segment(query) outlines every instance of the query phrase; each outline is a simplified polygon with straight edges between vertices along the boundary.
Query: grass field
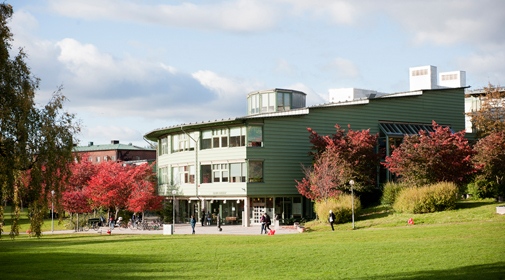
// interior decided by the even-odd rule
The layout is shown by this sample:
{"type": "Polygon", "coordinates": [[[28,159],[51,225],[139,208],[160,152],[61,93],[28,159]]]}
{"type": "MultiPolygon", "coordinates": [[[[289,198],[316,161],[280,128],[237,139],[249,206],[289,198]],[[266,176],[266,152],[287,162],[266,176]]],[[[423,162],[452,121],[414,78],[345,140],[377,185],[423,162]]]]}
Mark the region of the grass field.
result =
{"type": "Polygon", "coordinates": [[[308,222],[309,231],[303,234],[234,236],[230,235],[115,235],[109,236],[92,234],[66,235],[46,235],[39,239],[23,235],[12,241],[5,235],[0,242],[0,279],[7,279],[170,279],[505,279],[505,216],[495,214],[496,202],[467,202],[459,205],[459,209],[439,213],[416,215],[393,214],[385,208],[379,207],[367,211],[357,218],[356,225],[357,230],[350,230],[350,224],[338,225],[335,232],[328,231],[329,226],[308,222]],[[412,216],[417,223],[413,226],[406,226],[406,220],[412,216]]]}

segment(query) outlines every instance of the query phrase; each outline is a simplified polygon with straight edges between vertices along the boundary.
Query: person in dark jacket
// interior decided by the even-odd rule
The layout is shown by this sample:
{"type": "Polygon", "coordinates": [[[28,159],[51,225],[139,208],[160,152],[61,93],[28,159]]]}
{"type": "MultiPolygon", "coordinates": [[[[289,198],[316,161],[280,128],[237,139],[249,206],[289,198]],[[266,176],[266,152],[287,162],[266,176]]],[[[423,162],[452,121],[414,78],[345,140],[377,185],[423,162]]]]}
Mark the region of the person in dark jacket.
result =
{"type": "Polygon", "coordinates": [[[192,215],[190,220],[190,224],[192,228],[192,234],[196,234],[195,233],[196,220],[194,216],[195,215],[192,215]]]}
{"type": "Polygon", "coordinates": [[[333,214],[332,210],[329,210],[329,215],[328,220],[331,226],[332,230],[333,231],[334,231],[334,227],[335,217],[334,212],[333,214]]]}
{"type": "Polygon", "coordinates": [[[267,214],[269,213],[265,213],[265,232],[269,233],[267,232],[267,228],[269,232],[270,231],[271,219],[269,215],[267,214]]]}
{"type": "Polygon", "coordinates": [[[204,226],[206,218],[205,211],[202,211],[202,216],[200,222],[201,222],[201,226],[204,226]]]}

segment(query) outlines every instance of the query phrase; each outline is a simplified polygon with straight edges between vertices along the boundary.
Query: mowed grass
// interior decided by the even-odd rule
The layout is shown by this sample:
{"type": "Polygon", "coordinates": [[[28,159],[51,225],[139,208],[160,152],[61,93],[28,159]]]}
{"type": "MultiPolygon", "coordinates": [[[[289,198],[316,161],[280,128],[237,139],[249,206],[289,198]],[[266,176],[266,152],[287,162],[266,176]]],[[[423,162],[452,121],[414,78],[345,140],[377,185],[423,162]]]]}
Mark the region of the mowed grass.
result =
{"type": "Polygon", "coordinates": [[[192,279],[505,279],[505,216],[495,214],[497,204],[488,202],[474,202],[462,205],[457,210],[413,216],[414,220],[420,222],[413,226],[406,225],[407,215],[389,213],[387,209],[379,207],[364,213],[356,222],[357,230],[350,230],[350,224],[340,225],[335,232],[328,231],[328,225],[308,224],[310,229],[308,233],[267,236],[263,235],[240,236],[228,235],[98,235],[94,234],[46,235],[39,239],[23,235],[12,241],[5,234],[0,243],[0,279],[7,279],[192,279]]]}

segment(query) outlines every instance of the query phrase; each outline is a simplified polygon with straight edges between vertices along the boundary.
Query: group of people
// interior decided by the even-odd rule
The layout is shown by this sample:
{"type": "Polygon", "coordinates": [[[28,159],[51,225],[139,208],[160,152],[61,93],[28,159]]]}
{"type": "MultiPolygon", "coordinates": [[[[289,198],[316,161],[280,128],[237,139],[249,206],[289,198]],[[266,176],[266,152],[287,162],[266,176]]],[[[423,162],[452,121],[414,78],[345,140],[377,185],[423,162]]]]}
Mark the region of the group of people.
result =
{"type": "Polygon", "coordinates": [[[265,233],[266,234],[271,230],[270,227],[271,223],[271,219],[267,212],[263,213],[261,217],[260,216],[261,230],[261,234],[265,233]]]}
{"type": "Polygon", "coordinates": [[[212,221],[212,216],[210,212],[211,211],[207,212],[207,214],[206,215],[204,211],[203,214],[200,220],[201,224],[201,226],[208,225],[206,226],[210,226],[212,221]]]}
{"type": "MultiPolygon", "coordinates": [[[[200,220],[202,226],[204,226],[206,223],[209,227],[211,225],[212,217],[211,213],[209,211],[206,215],[204,211],[203,214],[200,220]]],[[[190,222],[190,223],[192,230],[192,234],[195,234],[195,228],[197,221],[194,215],[191,215],[190,222]]],[[[222,231],[221,224],[220,215],[218,214],[216,214],[217,223],[217,227],[219,231],[222,231]]]]}

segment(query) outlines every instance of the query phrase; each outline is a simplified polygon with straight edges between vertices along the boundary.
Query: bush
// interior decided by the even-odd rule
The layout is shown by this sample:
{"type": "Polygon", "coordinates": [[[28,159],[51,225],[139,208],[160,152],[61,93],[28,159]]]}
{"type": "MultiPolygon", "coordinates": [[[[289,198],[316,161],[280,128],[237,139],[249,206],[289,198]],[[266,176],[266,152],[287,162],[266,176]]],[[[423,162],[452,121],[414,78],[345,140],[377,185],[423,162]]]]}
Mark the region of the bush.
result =
{"type": "Polygon", "coordinates": [[[442,182],[427,186],[418,188],[408,188],[400,192],[400,193],[393,205],[393,209],[398,212],[404,212],[417,214],[422,213],[429,213],[447,210],[454,209],[457,201],[458,189],[454,183],[442,182]]]}
{"type": "MultiPolygon", "coordinates": [[[[314,209],[317,215],[320,222],[328,222],[329,210],[332,210],[335,215],[335,223],[345,223],[350,221],[352,216],[352,199],[350,194],[342,194],[336,199],[330,199],[326,201],[316,202],[314,205],[314,209]]],[[[356,213],[361,208],[361,204],[359,198],[354,197],[354,209],[356,213]]]]}
{"type": "Polygon", "coordinates": [[[475,181],[468,184],[466,189],[466,193],[467,193],[474,199],[494,198],[496,195],[496,187],[494,183],[495,182],[489,182],[486,180],[480,179],[476,179],[475,181]]]}
{"type": "Polygon", "coordinates": [[[394,203],[400,192],[408,187],[408,185],[404,183],[397,183],[389,182],[384,185],[383,189],[383,193],[381,199],[381,204],[384,205],[388,205],[392,206],[394,203]]]}

